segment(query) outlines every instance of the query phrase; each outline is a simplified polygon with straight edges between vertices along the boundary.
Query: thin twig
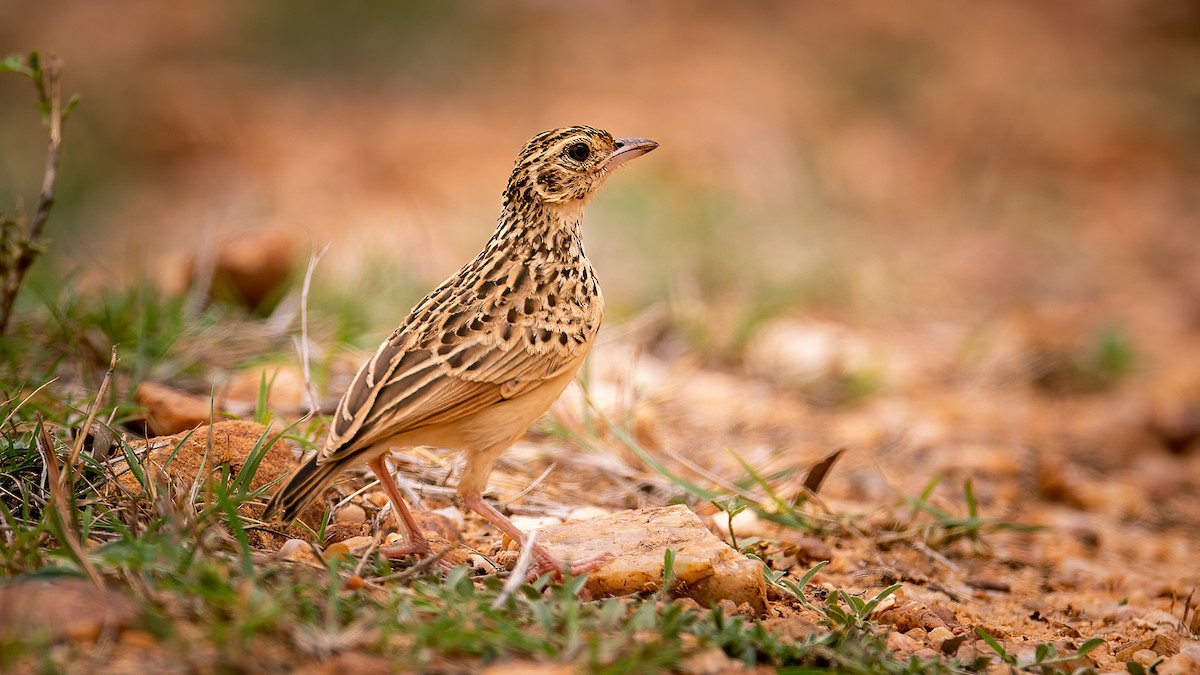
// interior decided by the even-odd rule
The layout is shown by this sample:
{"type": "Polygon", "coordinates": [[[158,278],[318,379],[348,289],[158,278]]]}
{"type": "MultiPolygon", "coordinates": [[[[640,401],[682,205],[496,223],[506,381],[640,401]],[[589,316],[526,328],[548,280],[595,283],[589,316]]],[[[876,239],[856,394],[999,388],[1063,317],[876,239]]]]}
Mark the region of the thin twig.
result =
{"type": "Polygon", "coordinates": [[[932,549],[924,541],[915,541],[912,545],[914,549],[924,554],[931,559],[941,564],[952,571],[956,572],[960,572],[961,568],[945,556],[932,549]]]}
{"type": "Polygon", "coordinates": [[[334,504],[331,510],[335,513],[344,506],[352,501],[356,497],[372,490],[376,487],[380,485],[380,481],[376,479],[369,482],[340,500],[334,504]]]}
{"type": "MultiPolygon", "coordinates": [[[[29,233],[30,244],[38,241],[48,219],[50,211],[55,201],[54,190],[60,154],[62,121],[60,74],[61,61],[52,55],[47,58],[43,71],[46,77],[47,92],[40,92],[44,102],[48,95],[49,110],[49,134],[46,164],[38,203],[29,233]]],[[[23,257],[28,256],[29,261],[25,266],[31,263],[37,252],[29,246],[23,250],[23,257]]]]}
{"type": "Polygon", "coordinates": [[[366,580],[368,583],[377,584],[390,581],[405,581],[409,579],[414,578],[446,557],[451,550],[449,547],[421,560],[408,569],[382,576],[373,578],[366,580]]]}
{"type": "MultiPolygon", "coordinates": [[[[101,402],[107,390],[116,366],[119,361],[115,345],[112,348],[109,366],[97,391],[95,398],[89,408],[86,418],[75,439],[67,464],[68,472],[73,472],[73,468],[83,449],[88,433],[95,420],[101,402]]],[[[73,475],[69,473],[69,477],[73,483],[73,475]]]]}
{"type": "Polygon", "coordinates": [[[378,539],[373,538],[369,547],[360,558],[353,573],[354,576],[361,576],[362,571],[375,552],[380,546],[378,539]]]}
{"type": "MultiPolygon", "coordinates": [[[[0,335],[6,330],[17,295],[28,270],[41,252],[40,239],[55,201],[54,189],[59,161],[62,136],[63,111],[61,97],[60,74],[61,63],[56,56],[48,56],[42,65],[34,52],[29,58],[32,77],[38,92],[39,105],[48,112],[48,145],[41,189],[37,206],[32,220],[27,229],[22,225],[23,217],[18,216],[17,227],[26,230],[17,236],[15,257],[1,261],[4,275],[2,292],[0,296],[0,335]]],[[[4,228],[7,237],[9,221],[5,221],[4,228]]]]}

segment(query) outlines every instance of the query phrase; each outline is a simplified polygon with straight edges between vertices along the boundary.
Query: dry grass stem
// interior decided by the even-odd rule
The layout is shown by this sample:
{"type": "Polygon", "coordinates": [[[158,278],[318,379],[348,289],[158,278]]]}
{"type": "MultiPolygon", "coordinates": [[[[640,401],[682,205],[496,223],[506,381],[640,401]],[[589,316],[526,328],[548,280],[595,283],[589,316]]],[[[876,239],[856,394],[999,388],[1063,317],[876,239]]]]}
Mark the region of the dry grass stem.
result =
{"type": "Polygon", "coordinates": [[[520,554],[509,577],[505,582],[501,591],[492,604],[492,609],[499,609],[513,593],[517,591],[526,581],[532,565],[537,533],[536,529],[526,533],[526,538],[522,545],[520,554]]]}
{"type": "Polygon", "coordinates": [[[330,244],[326,243],[320,250],[311,252],[305,274],[301,292],[300,303],[301,332],[298,346],[309,409],[303,419],[306,420],[313,417],[319,413],[319,403],[315,387],[312,382],[310,362],[310,345],[308,315],[308,302],[313,274],[319,262],[329,249],[330,244]]]}
{"type": "Polygon", "coordinates": [[[507,499],[500,502],[500,506],[506,506],[528,494],[544,481],[556,467],[557,463],[552,463],[536,478],[520,491],[507,499]]]}
{"type": "Polygon", "coordinates": [[[93,584],[102,592],[106,588],[103,578],[91,562],[75,527],[75,515],[72,511],[73,501],[65,483],[65,478],[60,470],[53,440],[44,424],[39,421],[38,430],[38,445],[43,457],[47,474],[50,496],[50,503],[58,519],[61,543],[66,546],[93,584]]]}

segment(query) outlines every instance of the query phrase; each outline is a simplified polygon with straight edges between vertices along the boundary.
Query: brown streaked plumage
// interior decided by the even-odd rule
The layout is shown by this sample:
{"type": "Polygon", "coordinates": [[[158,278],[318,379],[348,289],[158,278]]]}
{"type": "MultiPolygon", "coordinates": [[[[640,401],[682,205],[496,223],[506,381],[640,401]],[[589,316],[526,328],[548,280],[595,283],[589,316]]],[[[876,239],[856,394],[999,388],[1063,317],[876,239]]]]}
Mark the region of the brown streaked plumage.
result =
{"type": "MultiPolygon", "coordinates": [[[[602,320],[603,301],[593,268],[582,251],[583,207],[615,167],[658,146],[647,139],[613,139],[608,132],[585,126],[571,126],[534,135],[519,154],[507,186],[497,228],[482,252],[418,303],[358,373],[339,404],[324,449],[305,462],[269,502],[264,519],[281,510],[285,519],[291,519],[346,469],[365,462],[381,481],[406,532],[407,545],[386,552],[391,555],[428,554],[429,548],[383,461],[392,448],[429,446],[464,450],[466,465],[457,490],[465,504],[524,545],[525,535],[481,497],[494,462],[554,401],[579,370],[602,320]]],[[[564,565],[535,543],[538,572],[565,570],[564,565]]],[[[609,558],[574,561],[571,567],[577,573],[597,568],[609,558]]]]}

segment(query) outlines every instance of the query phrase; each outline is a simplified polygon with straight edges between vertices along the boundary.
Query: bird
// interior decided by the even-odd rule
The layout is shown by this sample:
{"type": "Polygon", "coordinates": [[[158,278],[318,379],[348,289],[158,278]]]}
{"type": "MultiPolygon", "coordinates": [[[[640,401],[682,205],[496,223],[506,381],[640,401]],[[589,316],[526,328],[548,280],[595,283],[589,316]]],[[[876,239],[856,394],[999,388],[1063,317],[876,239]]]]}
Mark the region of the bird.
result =
{"type": "MultiPolygon", "coordinates": [[[[404,532],[405,543],[380,550],[389,557],[429,556],[431,549],[384,461],[392,450],[425,446],[463,451],[465,462],[456,492],[461,502],[524,547],[529,537],[482,497],[493,464],[551,405],[575,377],[595,341],[605,306],[596,274],[583,249],[583,209],[611,173],[621,165],[658,147],[658,142],[643,138],[615,138],[607,131],[578,124],[535,134],[518,154],[505,189],[497,226],[481,252],[417,303],[371,358],[361,366],[335,410],[323,448],[305,460],[268,502],[263,520],[279,513],[289,522],[346,470],[365,463],[378,479],[404,532]]],[[[533,541],[533,574],[578,574],[597,570],[613,557],[606,553],[564,562],[533,541]]]]}

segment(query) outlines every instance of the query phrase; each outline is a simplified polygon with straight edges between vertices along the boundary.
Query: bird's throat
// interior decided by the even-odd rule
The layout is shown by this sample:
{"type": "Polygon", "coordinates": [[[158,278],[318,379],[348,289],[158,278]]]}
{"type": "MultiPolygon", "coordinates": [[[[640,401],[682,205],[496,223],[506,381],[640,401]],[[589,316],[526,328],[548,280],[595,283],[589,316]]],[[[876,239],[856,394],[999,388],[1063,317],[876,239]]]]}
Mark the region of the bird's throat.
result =
{"type": "Polygon", "coordinates": [[[489,244],[489,248],[501,248],[535,254],[545,262],[569,263],[584,256],[582,238],[583,205],[580,201],[560,204],[506,204],[501,214],[499,225],[489,244]]]}

